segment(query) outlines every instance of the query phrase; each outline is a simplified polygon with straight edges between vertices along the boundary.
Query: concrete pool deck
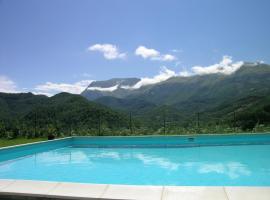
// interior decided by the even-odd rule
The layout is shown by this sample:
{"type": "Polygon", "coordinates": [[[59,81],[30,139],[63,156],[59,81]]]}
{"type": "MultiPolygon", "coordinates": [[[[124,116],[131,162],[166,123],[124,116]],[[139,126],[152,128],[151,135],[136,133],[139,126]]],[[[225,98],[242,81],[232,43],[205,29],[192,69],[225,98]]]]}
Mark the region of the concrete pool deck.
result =
{"type": "Polygon", "coordinates": [[[270,200],[270,187],[243,187],[239,186],[235,187],[203,186],[149,186],[123,185],[101,184],[86,184],[78,183],[56,182],[40,181],[18,180],[12,180],[0,179],[0,200],[16,199],[20,200],[21,199],[34,200],[38,199],[47,200],[57,199],[61,200],[72,199],[82,199],[118,200],[270,200]]]}

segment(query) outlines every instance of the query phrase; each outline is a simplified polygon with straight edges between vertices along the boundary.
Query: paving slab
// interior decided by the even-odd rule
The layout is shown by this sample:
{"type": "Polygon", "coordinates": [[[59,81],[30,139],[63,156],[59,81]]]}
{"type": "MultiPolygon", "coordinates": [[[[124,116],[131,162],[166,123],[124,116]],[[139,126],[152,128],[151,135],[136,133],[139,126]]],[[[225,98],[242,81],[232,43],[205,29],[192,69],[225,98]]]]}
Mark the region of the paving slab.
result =
{"type": "Polygon", "coordinates": [[[162,200],[228,200],[225,192],[223,187],[214,187],[188,186],[165,186],[164,189],[162,200]]]}
{"type": "Polygon", "coordinates": [[[161,186],[141,186],[123,185],[109,185],[109,186],[105,192],[101,197],[101,199],[114,199],[121,200],[125,199],[132,200],[160,200],[162,195],[163,187],[161,186]]]}
{"type": "Polygon", "coordinates": [[[102,184],[92,184],[72,183],[60,183],[53,189],[48,193],[49,196],[60,197],[70,197],[89,198],[97,198],[101,196],[104,192],[108,185],[102,184]]]}
{"type": "Polygon", "coordinates": [[[14,180],[4,179],[0,179],[0,192],[1,190],[2,189],[10,185],[12,183],[16,181],[14,180]]]}
{"type": "Polygon", "coordinates": [[[17,180],[15,181],[6,187],[1,190],[1,192],[5,193],[14,194],[26,194],[29,196],[43,196],[45,195],[51,190],[59,184],[60,183],[55,182],[39,181],[18,180],[17,180]]]}
{"type": "Polygon", "coordinates": [[[229,200],[270,200],[270,187],[225,187],[225,191],[227,194],[229,200]]]}
{"type": "Polygon", "coordinates": [[[56,182],[38,181],[16,180],[0,179],[0,197],[7,195],[10,197],[33,198],[38,197],[54,199],[83,199],[116,200],[270,200],[270,187],[223,187],[201,186],[147,186],[143,185],[139,186],[127,185],[117,185],[95,184],[74,183],[56,182]]]}

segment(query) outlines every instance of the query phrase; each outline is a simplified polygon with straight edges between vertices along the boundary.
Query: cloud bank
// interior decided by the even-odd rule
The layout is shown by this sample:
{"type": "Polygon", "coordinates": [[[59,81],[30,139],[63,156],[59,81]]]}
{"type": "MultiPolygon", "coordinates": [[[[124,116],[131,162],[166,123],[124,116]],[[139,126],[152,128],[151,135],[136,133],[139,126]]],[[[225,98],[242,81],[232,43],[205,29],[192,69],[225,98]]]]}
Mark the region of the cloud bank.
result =
{"type": "Polygon", "coordinates": [[[120,88],[124,89],[128,89],[132,90],[134,89],[138,89],[144,86],[158,83],[166,80],[172,77],[177,76],[180,74],[176,74],[174,71],[170,70],[164,66],[165,67],[162,67],[158,75],[155,76],[151,78],[147,77],[141,78],[141,80],[136,83],[136,84],[132,86],[128,85],[123,85],[121,86],[118,84],[115,85],[110,87],[88,87],[87,90],[95,91],[108,92],[112,92],[120,88]]]}
{"type": "Polygon", "coordinates": [[[132,86],[121,86],[121,88],[126,89],[138,89],[142,87],[143,86],[154,84],[156,84],[160,82],[164,81],[172,77],[177,76],[177,74],[173,71],[166,68],[167,67],[162,67],[158,75],[157,75],[152,78],[147,77],[141,78],[141,80],[134,85],[132,86]]]}
{"type": "Polygon", "coordinates": [[[195,75],[202,75],[209,74],[220,73],[228,75],[231,74],[239,69],[244,63],[243,61],[236,62],[234,63],[231,56],[227,56],[225,55],[219,63],[208,66],[196,66],[192,67],[192,71],[193,71],[195,75]]]}
{"type": "Polygon", "coordinates": [[[165,55],[160,54],[160,52],[154,49],[151,49],[144,46],[139,46],[135,51],[135,55],[140,56],[145,59],[157,60],[162,61],[173,61],[177,59],[176,57],[170,54],[163,54],[165,55]]]}
{"type": "Polygon", "coordinates": [[[37,94],[43,94],[49,96],[51,96],[57,93],[62,92],[66,92],[75,94],[79,94],[93,81],[91,80],[83,80],[73,84],[63,83],[58,83],[46,82],[45,84],[37,85],[34,89],[34,93],[37,94]]]}
{"type": "MultiPolygon", "coordinates": [[[[119,84],[109,87],[106,88],[102,87],[94,87],[88,88],[88,90],[92,90],[112,92],[120,88],[124,89],[133,90],[138,89],[144,86],[156,84],[167,80],[170,78],[175,77],[186,77],[198,75],[203,75],[219,73],[227,75],[231,74],[238,70],[244,63],[243,61],[235,62],[233,62],[232,57],[228,56],[223,56],[222,60],[218,63],[212,65],[206,66],[195,66],[191,68],[191,71],[185,70],[178,72],[178,73],[163,66],[160,71],[159,74],[151,78],[152,77],[145,77],[141,78],[141,80],[135,84],[131,86],[129,85],[125,85],[119,86],[119,84]]],[[[159,54],[153,49],[149,49],[145,51],[145,53],[141,56],[147,58],[152,57],[159,54]]]]}
{"type": "Polygon", "coordinates": [[[111,60],[116,59],[124,59],[126,57],[126,53],[120,53],[119,49],[114,45],[110,44],[96,44],[94,45],[93,45],[89,47],[88,46],[88,51],[97,51],[102,53],[105,59],[111,60]]]}
{"type": "Polygon", "coordinates": [[[0,75],[0,92],[9,93],[17,93],[20,91],[18,91],[16,83],[12,80],[6,76],[0,75]]]}
{"type": "MultiPolygon", "coordinates": [[[[185,70],[178,72],[169,69],[165,66],[161,68],[160,73],[152,77],[144,77],[139,80],[136,84],[132,85],[121,85],[117,84],[106,88],[102,87],[93,87],[87,88],[94,80],[83,80],[73,83],[57,83],[47,82],[43,84],[38,85],[31,90],[35,94],[43,94],[49,96],[53,95],[60,92],[66,92],[75,94],[79,94],[86,89],[94,91],[95,90],[105,92],[112,92],[120,88],[123,89],[127,89],[131,90],[138,89],[144,86],[155,84],[165,81],[172,77],[186,77],[198,75],[203,75],[221,73],[219,74],[229,75],[241,68],[244,63],[243,61],[233,62],[232,57],[230,56],[223,56],[222,60],[215,64],[207,66],[194,66],[189,70],[185,70]]],[[[19,90],[15,82],[6,76],[0,75],[0,92],[10,93],[14,93],[23,92],[25,90],[19,90]]],[[[147,58],[153,58],[160,53],[153,49],[148,49],[140,56],[147,58]]],[[[253,67],[263,62],[261,62],[246,64],[253,67]]]]}
{"type": "Polygon", "coordinates": [[[165,67],[162,68],[158,75],[157,75],[152,78],[147,78],[149,77],[142,78],[139,82],[132,86],[121,86],[121,88],[126,89],[138,89],[144,86],[159,83],[163,81],[165,81],[172,77],[186,77],[198,75],[203,75],[219,73],[227,75],[229,75],[233,73],[239,69],[244,63],[243,61],[233,62],[232,57],[230,56],[223,56],[222,60],[218,63],[208,66],[195,66],[191,68],[191,71],[186,70],[178,72],[178,73],[169,69],[165,67]]]}
{"type": "Polygon", "coordinates": [[[115,85],[115,86],[105,88],[103,87],[88,87],[87,90],[96,91],[94,90],[105,92],[112,92],[118,89],[119,85],[115,85]]]}

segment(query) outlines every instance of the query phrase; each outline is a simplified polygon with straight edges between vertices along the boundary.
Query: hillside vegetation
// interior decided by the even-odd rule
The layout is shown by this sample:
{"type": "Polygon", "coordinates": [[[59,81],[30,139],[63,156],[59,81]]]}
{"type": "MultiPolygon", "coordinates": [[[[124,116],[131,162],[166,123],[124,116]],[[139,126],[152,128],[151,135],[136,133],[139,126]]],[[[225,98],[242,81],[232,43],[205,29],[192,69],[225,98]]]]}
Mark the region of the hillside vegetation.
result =
{"type": "Polygon", "coordinates": [[[58,94],[50,98],[42,95],[35,95],[31,93],[11,94],[0,93],[1,110],[0,117],[0,131],[1,137],[8,138],[13,138],[20,136],[32,138],[35,137],[46,137],[51,134],[58,136],[64,136],[73,134],[84,135],[96,135],[101,134],[101,130],[103,131],[112,132],[121,128],[127,128],[128,125],[126,116],[109,108],[87,100],[83,96],[64,93],[58,94]]]}
{"type": "MultiPolygon", "coordinates": [[[[161,134],[178,134],[244,132],[270,132],[270,66],[265,64],[259,64],[255,66],[244,66],[231,75],[215,74],[185,77],[174,77],[160,83],[146,86],[135,90],[122,89],[118,91],[104,92],[92,90],[86,90],[80,95],[61,93],[51,97],[29,93],[12,94],[0,93],[0,137],[7,138],[25,137],[29,138],[46,137],[51,134],[59,137],[73,135],[116,135],[161,134]],[[95,100],[89,101],[89,97],[95,100]]],[[[114,84],[135,84],[139,79],[114,79],[92,83],[91,87],[110,87],[114,84]]]]}
{"type": "Polygon", "coordinates": [[[238,71],[230,75],[219,74],[199,75],[187,77],[174,77],[158,84],[150,85],[143,87],[124,97],[116,97],[118,93],[109,95],[104,95],[94,100],[95,101],[126,113],[132,113],[133,117],[142,122],[142,126],[156,129],[164,124],[164,119],[167,126],[167,130],[172,129],[171,133],[178,132],[186,133],[189,132],[205,132],[248,131],[269,131],[270,115],[269,111],[270,103],[270,65],[265,64],[247,65],[242,66],[238,71]]]}

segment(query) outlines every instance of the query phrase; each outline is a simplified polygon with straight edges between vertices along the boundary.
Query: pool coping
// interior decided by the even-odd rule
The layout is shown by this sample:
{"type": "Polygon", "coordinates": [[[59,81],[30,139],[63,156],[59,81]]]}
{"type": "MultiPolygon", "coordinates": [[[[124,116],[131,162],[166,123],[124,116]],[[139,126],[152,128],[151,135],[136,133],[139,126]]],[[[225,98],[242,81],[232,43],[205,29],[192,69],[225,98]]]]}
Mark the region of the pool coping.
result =
{"type": "Polygon", "coordinates": [[[270,187],[237,186],[161,186],[139,185],[125,185],[103,184],[88,184],[82,183],[60,182],[39,181],[4,179],[0,179],[0,199],[25,199],[29,200],[46,199],[57,199],[61,200],[72,199],[90,199],[111,200],[115,199],[122,200],[171,200],[175,199],[188,200],[244,200],[270,200],[270,187]]]}
{"type": "Polygon", "coordinates": [[[22,147],[24,146],[38,144],[47,143],[55,141],[59,141],[68,139],[72,139],[73,138],[71,135],[70,137],[56,138],[58,139],[48,140],[40,141],[27,143],[14,145],[2,147],[0,147],[0,150],[9,149],[17,147],[22,147]]]}

